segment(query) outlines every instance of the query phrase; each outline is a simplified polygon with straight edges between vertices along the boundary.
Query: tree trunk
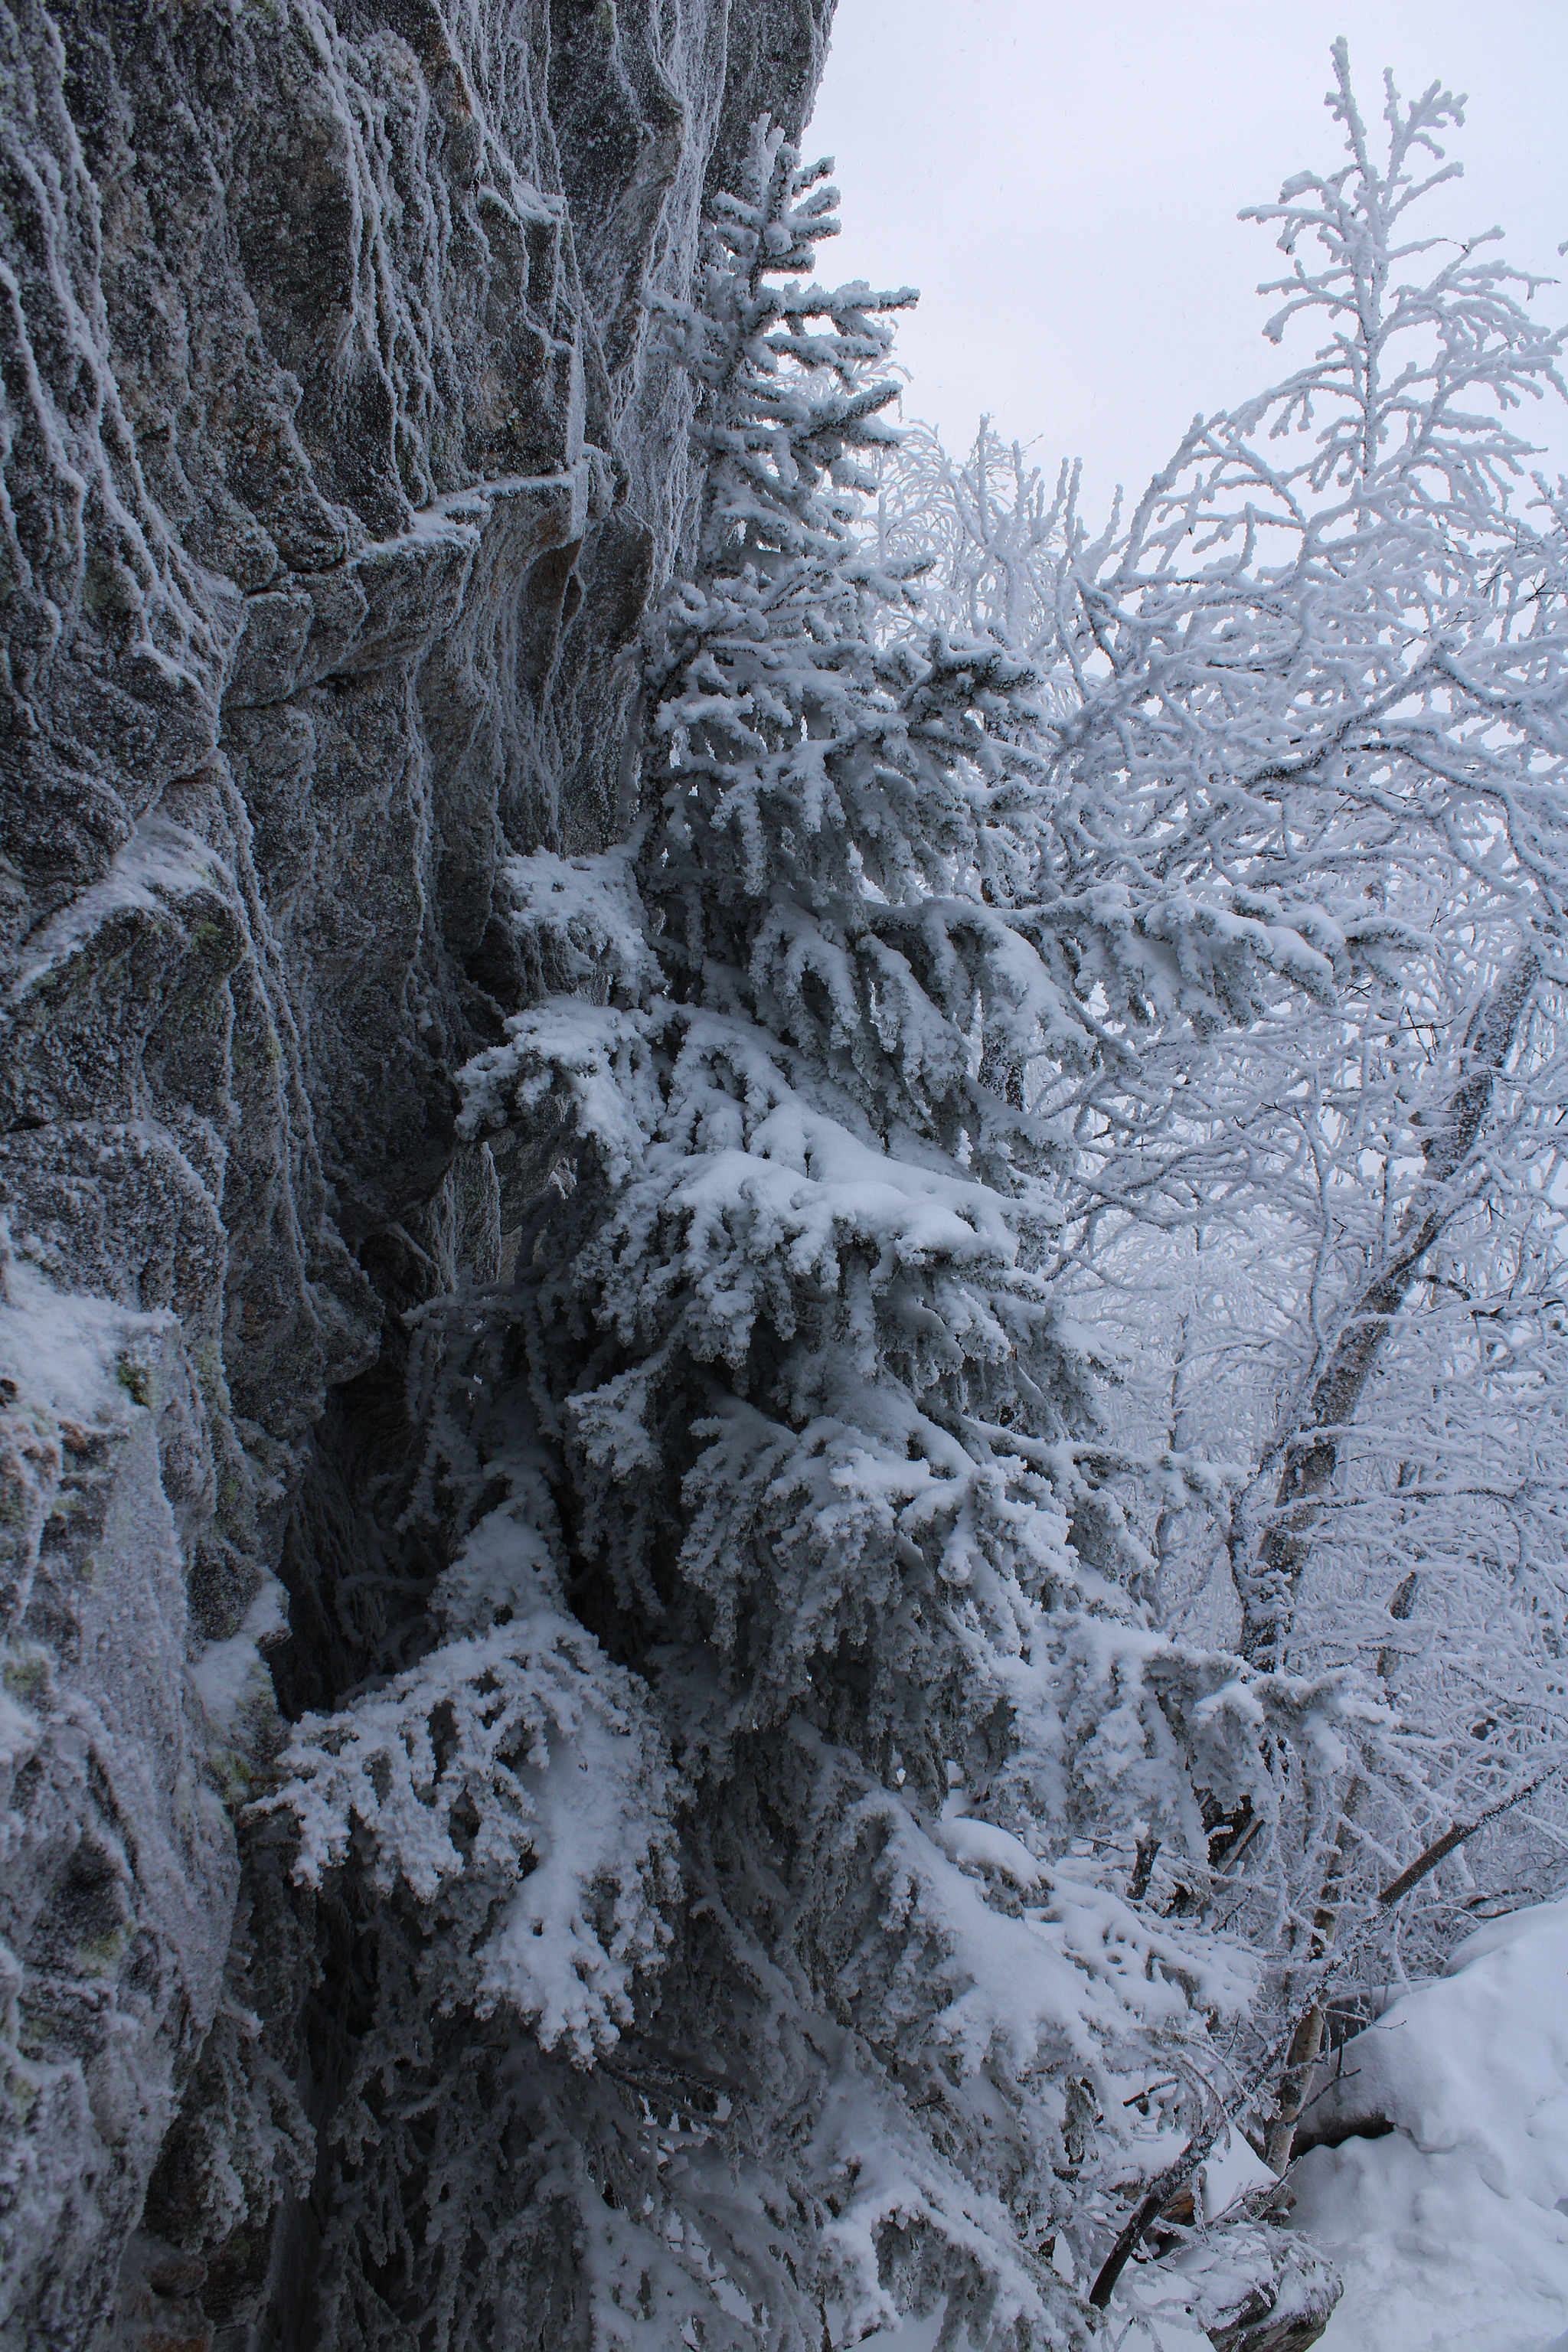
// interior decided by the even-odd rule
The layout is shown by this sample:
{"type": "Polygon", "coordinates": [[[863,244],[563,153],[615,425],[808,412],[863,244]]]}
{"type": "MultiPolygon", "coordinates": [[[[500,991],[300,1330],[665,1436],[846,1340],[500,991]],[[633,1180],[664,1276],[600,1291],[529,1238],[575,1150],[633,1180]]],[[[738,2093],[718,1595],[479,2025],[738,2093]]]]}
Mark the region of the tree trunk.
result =
{"type": "MultiPolygon", "coordinates": [[[[1459,1203],[1447,1191],[1474,1149],[1491,1107],[1498,1076],[1509,1056],[1541,969],[1537,950],[1526,943],[1474,1014],[1466,1037],[1460,1076],[1444,1121],[1425,1145],[1426,1173],[1401,1220],[1394,1251],[1374,1272],[1347,1315],[1296,1426],[1271,1453],[1270,1462],[1285,1455],[1272,1516],[1255,1549],[1233,1540],[1231,1560],[1243,1606],[1242,1652],[1251,1664],[1266,1672],[1281,1669],[1295,1601],[1323,1502],[1337,1467],[1341,1437],[1354,1417],[1387,1337],[1419,1276],[1420,1262],[1447,1227],[1459,1203]]],[[[1290,2160],[1296,2128],[1321,2047],[1326,2009],[1316,1996],[1306,2006],[1292,2034],[1273,2115],[1265,2132],[1265,2159],[1281,2174],[1290,2160]]],[[[1322,1959],[1333,1941],[1349,1861],[1354,1817],[1365,1790],[1358,1774],[1349,1787],[1335,1843],[1314,1912],[1310,1950],[1313,1962],[1322,1959]]],[[[1415,1588],[1407,1586],[1399,1596],[1407,1604],[1415,1588]]],[[[1247,1525],[1238,1512],[1237,1533],[1247,1525]]]]}
{"type": "MultiPolygon", "coordinates": [[[[1265,2132],[1264,2156],[1272,2168],[1282,2175],[1290,2161],[1296,2128],[1321,2051],[1327,2007],[1320,1992],[1313,1998],[1300,2018],[1289,2045],[1274,2113],[1265,2132]]],[[[1313,1963],[1325,1957],[1333,1941],[1352,1846],[1354,1820],[1366,1790],[1358,1774],[1348,1789],[1312,1923],[1310,1955],[1313,1963]]]]}
{"type": "Polygon", "coordinates": [[[1337,1466],[1342,1434],[1353,1420],[1387,1337],[1419,1276],[1420,1263],[1451,1221],[1458,1203],[1447,1190],[1467,1161],[1490,1110],[1498,1076],[1510,1052],[1542,965],[1535,948],[1526,944],[1475,1013],[1466,1036],[1461,1073],[1442,1124],[1425,1144],[1426,1172],[1400,1223],[1394,1248],[1374,1272],[1348,1312],[1295,1427],[1272,1447],[1258,1477],[1284,1455],[1272,1513],[1255,1548],[1245,1507],[1234,1519],[1230,1559],[1243,1609],[1242,1652],[1251,1664],[1268,1672],[1281,1667],[1294,1604],[1323,1503],[1337,1466]]]}

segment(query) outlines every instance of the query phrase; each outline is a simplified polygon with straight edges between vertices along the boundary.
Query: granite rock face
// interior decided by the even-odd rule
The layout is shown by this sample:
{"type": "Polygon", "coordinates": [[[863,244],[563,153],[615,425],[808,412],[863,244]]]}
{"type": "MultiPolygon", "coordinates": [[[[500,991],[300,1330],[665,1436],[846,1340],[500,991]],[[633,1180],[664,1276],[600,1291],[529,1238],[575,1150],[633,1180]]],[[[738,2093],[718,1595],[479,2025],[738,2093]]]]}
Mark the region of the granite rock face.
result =
{"type": "Polygon", "coordinates": [[[414,1441],[404,1397],[401,1310],[500,1262],[516,1172],[455,1137],[453,1072],[498,1034],[525,986],[496,895],[500,861],[521,850],[598,845],[626,815],[626,742],[645,600],[677,544],[689,496],[684,395],[649,341],[644,295],[688,272],[704,185],[724,175],[757,111],[799,127],[821,65],[832,0],[8,0],[0,9],[4,193],[0,286],[0,2344],[303,2342],[300,2200],[327,2084],[306,2019],[321,1942],[264,1842],[235,1827],[286,1708],[329,1701],[396,1647],[388,1582],[417,1591],[429,1564],[396,1557],[396,1489],[414,1441]]]}

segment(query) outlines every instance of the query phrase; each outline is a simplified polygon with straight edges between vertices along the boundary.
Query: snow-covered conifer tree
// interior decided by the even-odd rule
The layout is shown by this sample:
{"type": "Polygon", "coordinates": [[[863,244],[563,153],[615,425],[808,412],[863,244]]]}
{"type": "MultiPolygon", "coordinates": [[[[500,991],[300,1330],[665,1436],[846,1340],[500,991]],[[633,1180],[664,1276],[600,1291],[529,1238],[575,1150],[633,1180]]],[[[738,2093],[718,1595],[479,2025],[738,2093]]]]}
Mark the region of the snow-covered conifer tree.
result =
{"type": "MultiPolygon", "coordinates": [[[[1045,1276],[1071,1139],[1034,1107],[1051,1079],[1111,1048],[1117,1027],[1242,989],[1255,941],[1288,940],[1290,918],[1223,932],[1169,906],[1157,944],[1134,938],[1123,897],[1063,888],[1032,668],[997,644],[889,628],[910,591],[856,527],[890,388],[877,378],[898,297],[808,280],[834,194],[764,124],[739,193],[720,200],[689,302],[667,306],[667,331],[695,386],[702,491],[649,647],[640,818],[631,844],[596,857],[515,860],[514,923],[542,992],[467,1074],[470,1133],[516,1127],[534,1173],[508,1289],[425,1311],[416,1355],[434,1433],[420,1508],[448,1543],[437,1647],[391,1682],[299,1730],[278,1802],[301,1823],[300,1871],[325,1885],[353,1858],[367,1969],[331,2235],[336,2343],[734,2346],[847,2345],[905,2308],[945,2311],[942,2341],[1016,2348],[1074,2340],[1090,2279],[1140,2180],[1168,2163],[1175,2125],[1217,2117],[1212,2029],[1248,1998],[1247,1955],[1223,1933],[1147,1907],[1150,1842],[1206,1882],[1205,1807],[1269,1806],[1268,1737],[1307,1758],[1341,1703],[1333,1685],[1244,1676],[1234,1657],[1162,1639],[1146,1622],[1147,1554],[1109,1492],[1095,1353],[1045,1276]]],[[[1151,1465],[1173,1496],[1212,1489],[1200,1463],[1151,1465]]]]}

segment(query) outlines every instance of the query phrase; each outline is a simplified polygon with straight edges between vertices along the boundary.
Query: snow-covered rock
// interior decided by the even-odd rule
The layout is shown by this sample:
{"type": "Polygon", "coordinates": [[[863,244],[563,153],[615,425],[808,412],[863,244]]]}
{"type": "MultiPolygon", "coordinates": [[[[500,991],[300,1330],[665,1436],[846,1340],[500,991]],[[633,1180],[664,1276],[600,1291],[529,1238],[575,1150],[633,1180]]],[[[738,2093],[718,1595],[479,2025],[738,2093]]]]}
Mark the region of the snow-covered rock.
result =
{"type": "Polygon", "coordinates": [[[106,2298],[181,2088],[216,2011],[237,1877],[233,1836],[208,1772],[205,1725],[187,1678],[191,1532],[211,1507],[212,1468],[203,1409],[177,1318],[58,1291],[33,1266],[0,1253],[0,2342],[80,2342],[83,2315],[106,2298]]]}
{"type": "MultiPolygon", "coordinates": [[[[380,1565],[371,1496],[399,1466],[403,1307],[498,1263],[501,1218],[527,1190],[503,1149],[459,1143],[452,1075],[524,994],[501,905],[506,861],[542,844],[595,850],[616,822],[620,745],[647,588],[670,552],[688,487],[689,397],[649,345],[643,294],[684,284],[709,172],[727,169],[759,110],[797,126],[820,69],[832,0],[688,0],[660,9],[517,0],[351,0],[128,9],[114,0],[0,0],[7,418],[0,466],[0,1191],[28,1282],[5,1413],[19,1558],[81,1537],[97,1570],[29,1629],[48,1709],[22,1669],[0,1706],[16,1822],[4,1881],[16,1956],[0,1982],[5,2013],[49,2066],[71,1973],[38,1938],[62,1860],[116,1811],[104,1945],[45,2106],[32,2091],[0,2121],[0,2344],[83,2347],[100,2339],[121,2244],[142,2204],[186,2057],[208,2028],[235,1908],[236,1846],[216,1792],[234,1794],[268,1697],[258,1653],[279,1630],[272,1570],[291,1583],[288,1702],[324,1706],[366,1669],[350,1591],[380,1565]],[[109,1370],[65,1432],[42,1339],[68,1315],[102,1322],[109,1370]],[[111,1370],[121,1338],[151,1383],[146,1407],[111,1370]],[[184,1443],[170,1400],[183,1381],[193,1402],[184,1443]]],[[[199,2068],[157,2178],[158,2231],[202,2252],[179,2275],[239,2333],[267,2289],[269,2189],[243,2227],[212,2183],[226,2127],[199,2068]]],[[[311,1941],[253,1844],[245,1868],[255,1957],[229,2007],[258,2016],[279,2083],[300,2069],[311,1941]]]]}
{"type": "Polygon", "coordinates": [[[1345,2294],[1322,2340],[1322,2352],[1557,2352],[1568,2340],[1568,1903],[1523,1911],[1482,1928],[1456,1949],[1446,1976],[1409,1990],[1341,2052],[1333,2076],[1309,2112],[1309,2130],[1327,2144],[1308,2147],[1289,2175],[1298,2197],[1290,2225],[1329,2248],[1344,2271],[1345,2294]]]}

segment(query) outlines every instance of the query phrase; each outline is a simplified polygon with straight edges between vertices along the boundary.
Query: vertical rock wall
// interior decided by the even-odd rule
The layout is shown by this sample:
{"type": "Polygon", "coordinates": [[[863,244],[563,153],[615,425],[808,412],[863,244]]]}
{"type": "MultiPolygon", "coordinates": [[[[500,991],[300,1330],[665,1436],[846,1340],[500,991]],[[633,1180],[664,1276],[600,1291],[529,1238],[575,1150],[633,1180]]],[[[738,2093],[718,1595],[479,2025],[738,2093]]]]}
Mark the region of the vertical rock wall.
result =
{"type": "Polygon", "coordinates": [[[300,2342],[312,2126],[331,2069],[307,2017],[322,1947],[270,1858],[235,1830],[285,1705],[321,1704],[393,1656],[431,1564],[399,1555],[396,1499],[410,1450],[399,1311],[498,1262],[514,1175],[482,1150],[455,1150],[453,1071],[496,1034],[523,989],[494,902],[500,860],[545,843],[591,846],[615,830],[643,604],[677,538],[688,492],[683,396],[649,348],[643,294],[688,270],[704,184],[724,173],[757,110],[799,126],[820,66],[832,0],[8,0],[0,9],[0,2345],[81,2348],[107,2340],[300,2342]],[[182,2253],[198,2209],[216,2263],[182,2253]]]}

